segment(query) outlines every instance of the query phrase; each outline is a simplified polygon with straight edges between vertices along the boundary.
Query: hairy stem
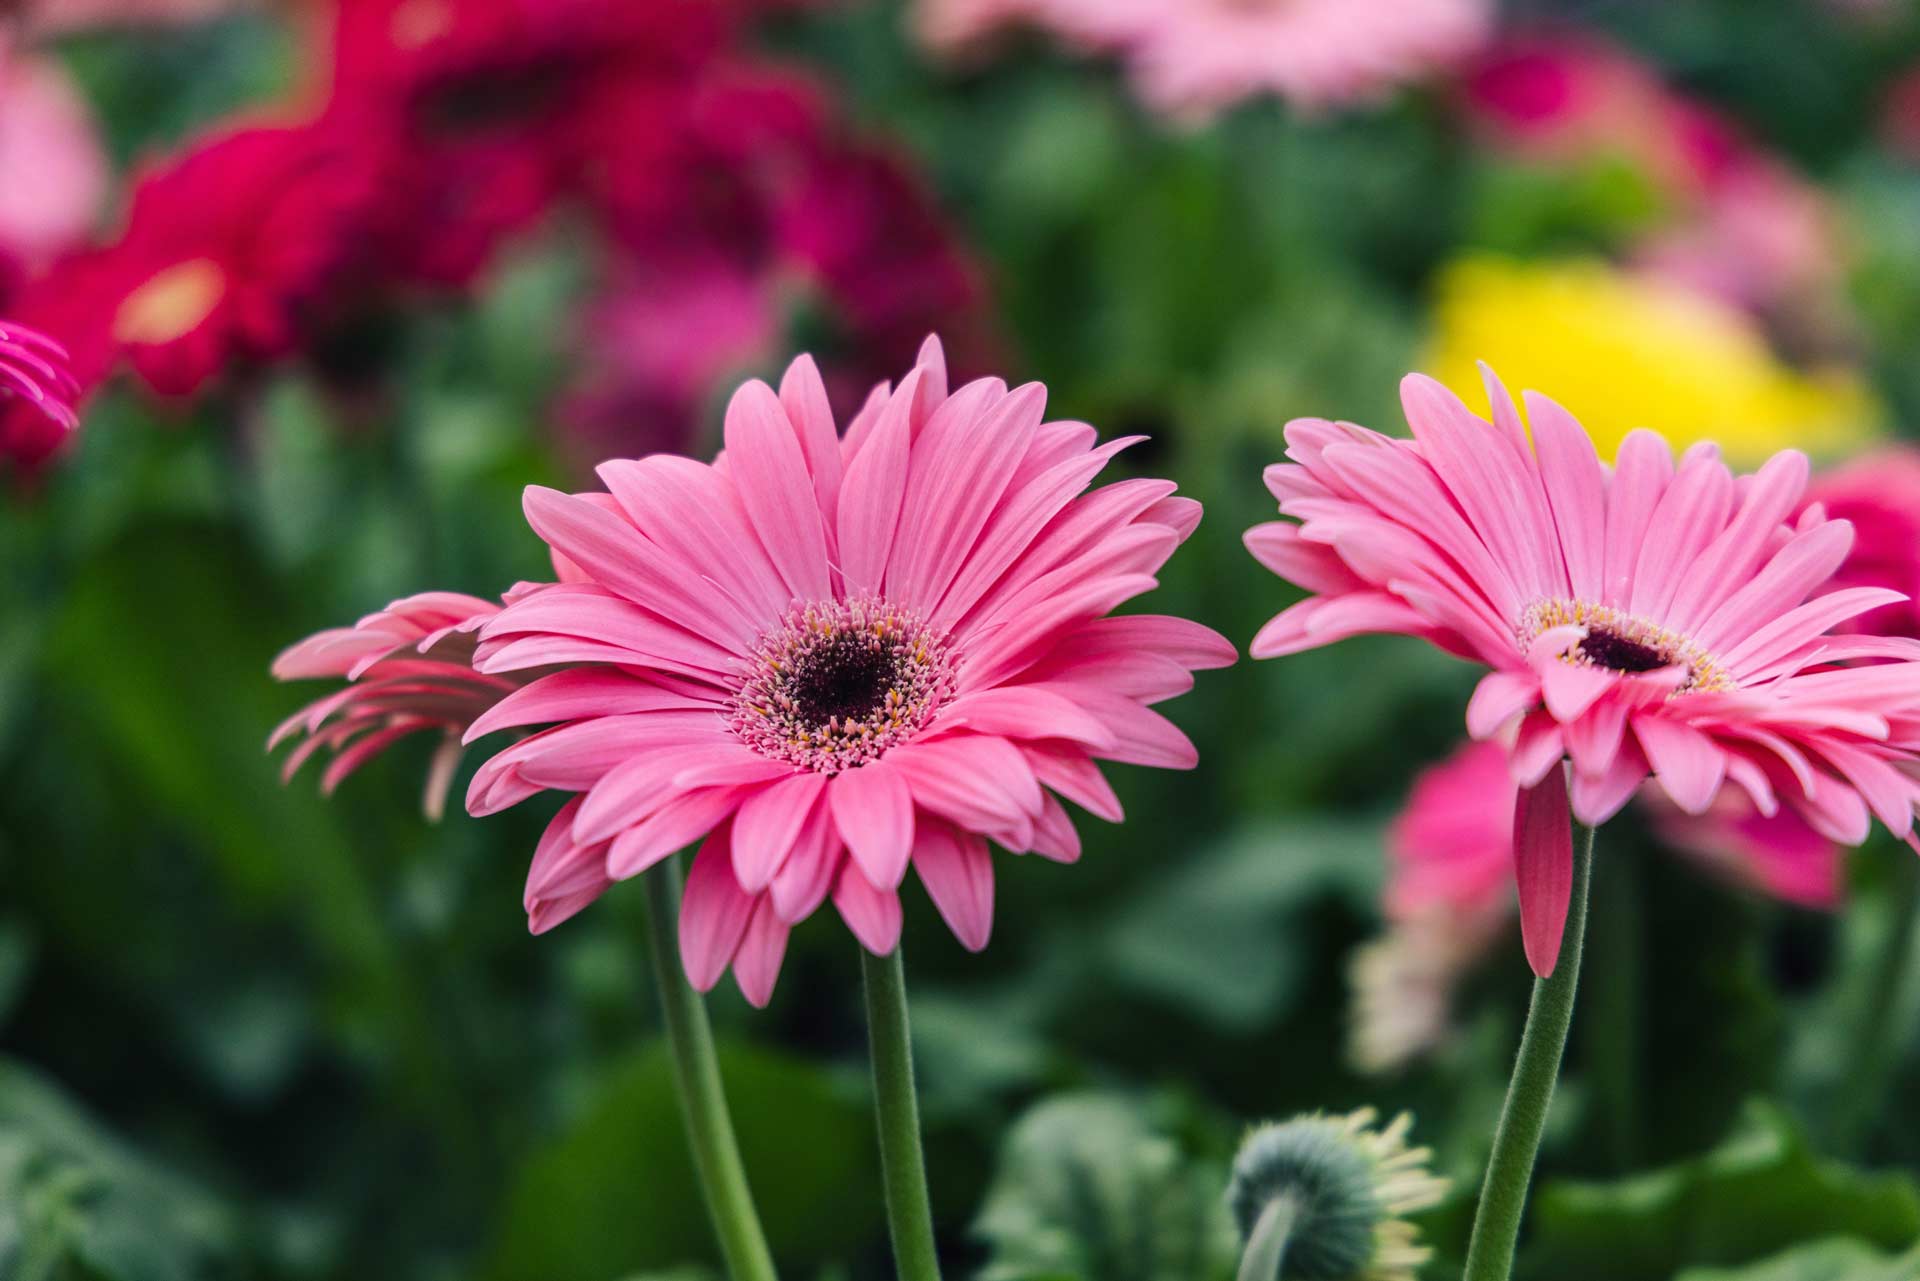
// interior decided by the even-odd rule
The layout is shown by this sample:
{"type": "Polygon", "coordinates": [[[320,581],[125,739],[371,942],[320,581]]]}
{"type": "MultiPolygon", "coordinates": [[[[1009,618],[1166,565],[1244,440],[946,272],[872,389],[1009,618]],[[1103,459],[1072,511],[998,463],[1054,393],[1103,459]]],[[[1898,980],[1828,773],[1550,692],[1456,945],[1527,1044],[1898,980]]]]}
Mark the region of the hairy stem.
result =
{"type": "Polygon", "coordinates": [[[901,949],[898,945],[888,957],[875,957],[863,948],[861,952],[886,1205],[898,1276],[901,1281],[939,1281],[940,1276],[921,1141],[901,949]]]}
{"type": "Polygon", "coordinates": [[[1571,895],[1560,954],[1551,976],[1535,981],[1526,1024],[1495,1139],[1473,1227],[1465,1273],[1465,1281],[1509,1281],[1530,1183],[1559,1071],[1576,998],[1588,912],[1593,853],[1594,829],[1576,824],[1571,895]]]}
{"type": "Polygon", "coordinates": [[[1237,1275],[1237,1281],[1279,1281],[1291,1231],[1297,1217],[1295,1205],[1291,1197],[1282,1195],[1271,1200],[1256,1221],[1248,1239],[1237,1275]]]}
{"type": "Polygon", "coordinates": [[[645,874],[648,944],[673,1058],[682,1111],[703,1194],[732,1281],[776,1281],[776,1271],[756,1211],[730,1117],[711,1030],[703,1002],[685,978],[674,942],[681,880],[677,859],[666,859],[645,874]]]}

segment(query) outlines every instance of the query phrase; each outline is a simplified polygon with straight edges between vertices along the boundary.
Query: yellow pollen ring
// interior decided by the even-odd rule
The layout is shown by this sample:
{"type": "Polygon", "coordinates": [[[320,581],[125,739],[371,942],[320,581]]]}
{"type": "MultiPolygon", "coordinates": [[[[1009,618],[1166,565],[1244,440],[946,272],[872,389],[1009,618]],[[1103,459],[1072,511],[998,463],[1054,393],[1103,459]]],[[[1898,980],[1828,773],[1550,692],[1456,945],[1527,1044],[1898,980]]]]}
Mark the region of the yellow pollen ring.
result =
{"type": "MultiPolygon", "coordinates": [[[[1606,633],[1625,642],[1657,652],[1670,665],[1686,667],[1689,678],[1670,696],[1735,689],[1738,685],[1724,665],[1690,638],[1654,622],[1608,606],[1560,598],[1550,598],[1535,602],[1524,611],[1516,635],[1523,652],[1539,636],[1554,628],[1572,626],[1606,633]]],[[[1559,657],[1565,663],[1600,667],[1575,646],[1559,657]]]]}

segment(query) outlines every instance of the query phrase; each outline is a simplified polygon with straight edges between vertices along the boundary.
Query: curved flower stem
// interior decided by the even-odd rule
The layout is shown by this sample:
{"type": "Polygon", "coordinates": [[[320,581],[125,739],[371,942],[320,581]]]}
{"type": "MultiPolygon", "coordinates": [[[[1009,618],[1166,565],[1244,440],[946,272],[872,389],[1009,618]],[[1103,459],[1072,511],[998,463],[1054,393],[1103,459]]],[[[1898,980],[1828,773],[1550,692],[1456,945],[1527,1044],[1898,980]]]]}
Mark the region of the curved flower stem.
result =
{"type": "Polygon", "coordinates": [[[1900,1012],[1908,976],[1913,968],[1916,943],[1920,941],[1920,871],[1904,851],[1897,852],[1889,898],[1892,915],[1885,939],[1873,962],[1873,970],[1848,1062],[1852,1064],[1848,1085],[1838,1096],[1832,1135],[1838,1151],[1861,1156],[1871,1120],[1883,1103],[1885,1090],[1901,1049],[1895,1042],[1905,1028],[1900,1012]]]}
{"type": "Polygon", "coordinates": [[[1237,1275],[1237,1281],[1279,1281],[1292,1227],[1297,1219],[1296,1208],[1291,1197],[1282,1195],[1270,1201],[1257,1220],[1249,1236],[1237,1275]]]}
{"type": "Polygon", "coordinates": [[[1575,1002],[1587,919],[1593,852],[1594,829],[1577,824],[1571,893],[1561,953],[1550,977],[1536,980],[1519,1052],[1499,1123],[1471,1236],[1464,1281],[1508,1281],[1532,1174],[1562,1058],[1575,1002]]]}
{"type": "Polygon", "coordinates": [[[674,940],[681,880],[677,859],[669,858],[645,873],[647,940],[674,1063],[682,1111],[702,1190],[732,1281],[777,1281],[777,1274],[755,1208],[729,1113],[711,1030],[702,999],[684,978],[674,940]]]}
{"type": "Polygon", "coordinates": [[[901,946],[887,957],[877,957],[861,949],[876,1108],[889,1227],[899,1281],[939,1281],[940,1277],[920,1134],[901,946]]]}

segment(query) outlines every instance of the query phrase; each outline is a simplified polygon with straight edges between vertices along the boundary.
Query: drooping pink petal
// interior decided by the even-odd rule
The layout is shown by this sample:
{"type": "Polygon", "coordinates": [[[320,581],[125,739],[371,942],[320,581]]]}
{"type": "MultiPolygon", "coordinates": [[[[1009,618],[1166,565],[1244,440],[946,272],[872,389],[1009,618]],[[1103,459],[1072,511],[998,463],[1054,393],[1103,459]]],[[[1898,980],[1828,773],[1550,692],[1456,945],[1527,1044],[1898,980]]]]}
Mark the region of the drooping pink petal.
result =
{"type": "Polygon", "coordinates": [[[829,791],[833,820],[867,882],[888,889],[896,888],[904,876],[914,841],[913,795],[906,776],[884,759],[834,776],[829,791]]]}
{"type": "Polygon", "coordinates": [[[922,824],[916,839],[913,866],[944,920],[964,947],[975,952],[985,949],[991,933],[993,912],[993,871],[986,843],[980,836],[938,823],[922,824]]]}
{"type": "Polygon", "coordinates": [[[1520,790],[1514,817],[1515,872],[1519,895],[1524,949],[1531,968],[1541,979],[1551,976],[1557,966],[1570,902],[1572,877],[1572,838],[1566,778],[1561,768],[1550,769],[1537,785],[1520,790]]]}
{"type": "Polygon", "coordinates": [[[737,813],[732,841],[735,877],[746,891],[754,894],[766,888],[793,847],[814,806],[819,803],[828,781],[825,775],[803,771],[753,791],[741,805],[737,813]]]}
{"type": "Polygon", "coordinates": [[[899,896],[894,890],[874,888],[854,864],[848,864],[841,872],[833,891],[834,904],[848,927],[867,950],[877,956],[889,955],[898,944],[903,920],[899,896]]]}
{"type": "Polygon", "coordinates": [[[695,858],[687,878],[679,918],[679,950],[687,977],[694,988],[704,993],[712,988],[733,960],[756,907],[756,898],[741,889],[733,875],[728,826],[722,826],[706,839],[695,858]]]}

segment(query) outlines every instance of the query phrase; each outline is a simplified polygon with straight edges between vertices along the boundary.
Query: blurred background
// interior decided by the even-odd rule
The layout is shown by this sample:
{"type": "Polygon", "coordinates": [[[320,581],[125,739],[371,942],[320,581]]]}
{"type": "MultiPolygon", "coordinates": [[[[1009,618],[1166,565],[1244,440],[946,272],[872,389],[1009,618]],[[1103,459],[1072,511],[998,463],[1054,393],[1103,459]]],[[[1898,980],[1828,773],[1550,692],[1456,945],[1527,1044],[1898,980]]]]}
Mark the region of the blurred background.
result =
{"type": "MultiPolygon", "coordinates": [[[[730,389],[812,351],[845,414],[937,331],[959,371],[1046,381],[1052,415],[1152,437],[1119,467],[1177,479],[1208,511],[1151,602],[1246,640],[1293,595],[1244,553],[1240,531],[1274,514],[1259,478],[1291,416],[1324,414],[1399,433],[1398,376],[1426,369],[1481,406],[1474,361],[1563,400],[1610,449],[1634,425],[1720,445],[1742,467],[1788,445],[1896,478],[1920,394],[1920,6],[1871,0],[1683,0],[1662,4],[1401,0],[1326,18],[1327,0],[1173,0],[1147,7],[1054,0],[14,0],[0,25],[0,312],[64,341],[88,396],[71,437],[17,399],[0,412],[0,1276],[28,1281],[266,1278],[697,1281],[716,1261],[678,1122],[631,890],[535,940],[519,906],[541,802],[486,821],[421,817],[428,743],[405,743],[321,800],[312,770],[283,787],[265,736],[316,690],[275,685],[267,666],[282,646],[429,586],[489,596],[548,569],[518,507],[526,483],[588,486],[594,461],[670,449],[710,457],[730,389]]],[[[1455,751],[1473,672],[1419,644],[1372,639],[1209,675],[1169,710],[1202,751],[1191,775],[1114,768],[1127,823],[1086,821],[1079,866],[1002,859],[994,944],[967,956],[914,892],[906,927],[934,1197],[951,1274],[1019,1281],[1196,1281],[1233,1275],[1222,1172],[1246,1123],[1309,1108],[1410,1107],[1457,1194],[1424,1220],[1439,1277],[1456,1268],[1530,980],[1501,893],[1473,912],[1415,912],[1382,893],[1426,830],[1398,818],[1422,773],[1455,751]]],[[[1898,1281],[1919,1275],[1920,1115],[1913,855],[1883,837],[1842,861],[1822,846],[1781,869],[1727,829],[1687,833],[1643,810],[1603,834],[1590,968],[1521,1270],[1554,1281],[1898,1281]]],[[[797,931],[771,1008],[753,1012],[729,985],[710,999],[746,1157],[784,1276],[849,1281],[888,1276],[851,937],[819,919],[797,931]]],[[[1882,580],[1920,579],[1920,482],[1883,498],[1882,580]]]]}

